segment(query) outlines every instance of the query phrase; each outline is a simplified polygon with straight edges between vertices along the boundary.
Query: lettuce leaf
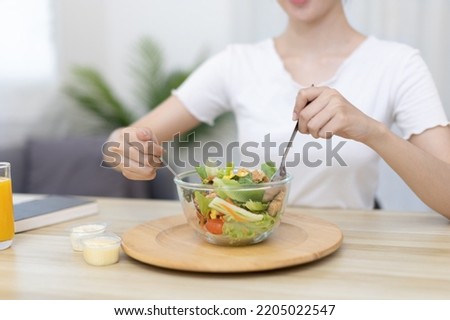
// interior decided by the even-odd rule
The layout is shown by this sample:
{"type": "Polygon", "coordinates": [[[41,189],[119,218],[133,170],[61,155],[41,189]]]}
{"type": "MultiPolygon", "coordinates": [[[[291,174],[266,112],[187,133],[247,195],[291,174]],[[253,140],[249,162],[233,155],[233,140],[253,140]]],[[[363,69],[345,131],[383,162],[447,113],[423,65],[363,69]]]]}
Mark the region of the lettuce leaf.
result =
{"type": "Polygon", "coordinates": [[[218,187],[217,192],[220,197],[224,199],[228,197],[235,201],[244,203],[250,200],[261,202],[264,195],[264,190],[238,190],[242,186],[237,180],[217,179],[217,178],[213,180],[213,185],[218,187]]]}
{"type": "Polygon", "coordinates": [[[207,178],[212,178],[216,177],[219,171],[218,167],[210,166],[205,166],[205,171],[207,175],[207,178]]]}
{"type": "Polygon", "coordinates": [[[225,221],[223,227],[223,234],[233,239],[240,240],[244,240],[248,238],[252,238],[256,236],[260,235],[272,229],[272,228],[275,223],[275,219],[267,215],[263,215],[263,219],[259,221],[253,222],[249,222],[245,223],[233,221],[225,221]]]}
{"type": "Polygon", "coordinates": [[[232,162],[228,162],[226,165],[225,170],[225,174],[223,175],[227,176],[231,175],[233,173],[234,167],[234,163],[232,162]]]}
{"type": "Polygon", "coordinates": [[[194,197],[200,211],[203,216],[207,217],[211,210],[211,209],[209,206],[209,205],[213,199],[205,197],[201,192],[197,191],[194,192],[194,197]]]}
{"type": "Polygon", "coordinates": [[[267,210],[269,204],[260,202],[257,201],[249,200],[243,205],[251,211],[254,212],[261,212],[267,210]]]}
{"type": "Polygon", "coordinates": [[[228,202],[220,198],[216,197],[209,205],[209,207],[216,210],[221,213],[225,215],[227,220],[233,220],[243,222],[247,222],[258,221],[263,219],[263,214],[256,214],[228,202]]]}
{"type": "Polygon", "coordinates": [[[261,165],[261,169],[269,179],[270,180],[275,173],[277,169],[274,162],[266,162],[261,165]]]}
{"type": "Polygon", "coordinates": [[[197,166],[199,167],[195,167],[195,169],[202,180],[202,181],[206,179],[207,179],[208,176],[206,171],[205,166],[197,166]]]}
{"type": "Polygon", "coordinates": [[[238,177],[237,182],[238,180],[239,184],[244,185],[248,185],[255,184],[252,179],[251,174],[247,174],[249,175],[242,177],[238,177]]]}

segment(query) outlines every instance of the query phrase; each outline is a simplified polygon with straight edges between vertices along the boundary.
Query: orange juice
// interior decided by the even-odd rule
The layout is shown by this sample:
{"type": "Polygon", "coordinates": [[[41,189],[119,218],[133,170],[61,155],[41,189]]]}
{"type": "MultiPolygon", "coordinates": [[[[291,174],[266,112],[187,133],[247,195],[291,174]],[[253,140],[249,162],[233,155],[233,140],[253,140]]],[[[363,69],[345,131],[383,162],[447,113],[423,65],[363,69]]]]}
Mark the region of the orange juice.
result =
{"type": "Polygon", "coordinates": [[[14,236],[14,218],[13,211],[12,192],[12,188],[11,179],[2,177],[0,177],[0,243],[6,241],[12,240],[14,236]]]}

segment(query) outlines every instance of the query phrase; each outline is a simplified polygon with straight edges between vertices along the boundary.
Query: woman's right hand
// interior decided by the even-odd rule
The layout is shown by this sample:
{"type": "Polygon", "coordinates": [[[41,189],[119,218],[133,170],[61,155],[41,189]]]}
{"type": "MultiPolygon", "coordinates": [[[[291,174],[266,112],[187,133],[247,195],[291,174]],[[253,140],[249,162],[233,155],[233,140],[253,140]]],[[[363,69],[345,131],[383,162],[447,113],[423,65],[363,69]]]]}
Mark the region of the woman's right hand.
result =
{"type": "Polygon", "coordinates": [[[114,168],[122,172],[123,175],[129,179],[136,180],[151,180],[155,178],[157,169],[162,166],[162,162],[161,158],[164,152],[163,148],[159,143],[156,137],[149,128],[141,127],[125,127],[114,130],[108,140],[103,146],[103,165],[114,168]]]}

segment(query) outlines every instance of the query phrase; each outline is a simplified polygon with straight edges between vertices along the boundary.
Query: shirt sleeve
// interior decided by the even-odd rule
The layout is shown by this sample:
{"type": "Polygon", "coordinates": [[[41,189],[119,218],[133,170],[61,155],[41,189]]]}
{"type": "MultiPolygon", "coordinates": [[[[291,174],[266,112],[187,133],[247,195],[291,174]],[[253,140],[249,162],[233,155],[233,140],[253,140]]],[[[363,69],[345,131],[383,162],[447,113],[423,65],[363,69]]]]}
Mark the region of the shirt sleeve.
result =
{"type": "Polygon", "coordinates": [[[214,124],[214,119],[223,113],[230,111],[230,107],[228,91],[228,73],[230,69],[230,63],[229,50],[224,50],[207,60],[187,78],[183,84],[177,89],[171,92],[178,98],[192,115],[202,122],[212,125],[214,124]]]}
{"type": "Polygon", "coordinates": [[[405,139],[409,139],[414,134],[419,134],[428,129],[438,126],[445,126],[449,123],[437,90],[429,69],[417,50],[415,50],[401,63],[396,82],[394,96],[394,121],[405,139]]]}

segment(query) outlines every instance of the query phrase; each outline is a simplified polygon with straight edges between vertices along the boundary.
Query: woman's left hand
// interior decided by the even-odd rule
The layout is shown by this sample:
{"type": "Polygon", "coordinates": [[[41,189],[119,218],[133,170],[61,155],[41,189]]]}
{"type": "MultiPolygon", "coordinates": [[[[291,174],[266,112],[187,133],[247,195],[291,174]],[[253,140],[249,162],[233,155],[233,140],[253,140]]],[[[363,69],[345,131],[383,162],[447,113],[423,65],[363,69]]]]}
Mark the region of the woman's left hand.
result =
{"type": "Polygon", "coordinates": [[[316,138],[329,138],[333,135],[337,135],[345,138],[363,142],[369,139],[374,131],[380,124],[380,123],[366,115],[354,106],[341,95],[337,90],[326,87],[311,87],[300,90],[297,96],[295,106],[293,113],[293,120],[299,120],[299,132],[306,134],[310,134],[316,138]]]}

